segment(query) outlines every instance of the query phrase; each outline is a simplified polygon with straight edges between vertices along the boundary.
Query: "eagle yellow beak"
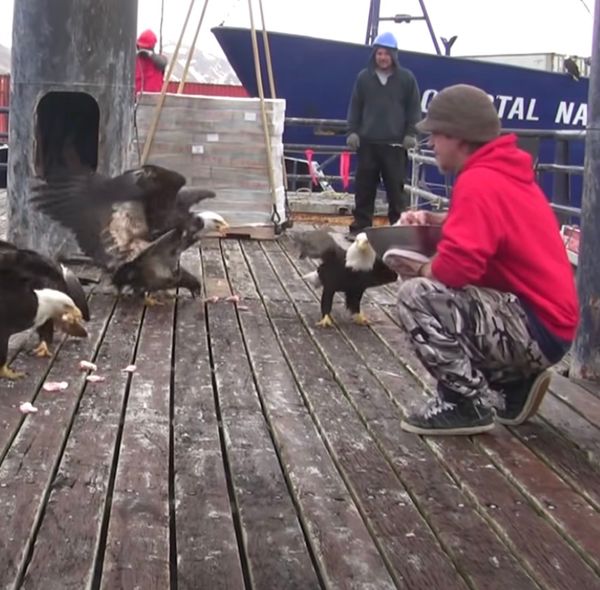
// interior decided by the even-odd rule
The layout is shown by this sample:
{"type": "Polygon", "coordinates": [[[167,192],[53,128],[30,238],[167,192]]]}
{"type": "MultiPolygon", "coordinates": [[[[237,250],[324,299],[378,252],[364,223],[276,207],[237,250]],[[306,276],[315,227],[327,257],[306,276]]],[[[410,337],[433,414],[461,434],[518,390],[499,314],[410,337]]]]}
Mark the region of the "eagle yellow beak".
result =
{"type": "Polygon", "coordinates": [[[225,221],[221,222],[217,222],[217,229],[218,233],[222,236],[226,236],[226,232],[230,227],[230,225],[225,221]]]}
{"type": "Polygon", "coordinates": [[[83,318],[82,313],[77,307],[75,307],[63,314],[57,322],[58,327],[64,332],[72,336],[83,338],[87,337],[88,334],[85,328],[81,323],[83,318]]]}
{"type": "Polygon", "coordinates": [[[357,247],[360,251],[364,251],[368,250],[369,246],[369,244],[368,239],[364,237],[359,237],[361,238],[356,238],[356,243],[357,247]]]}

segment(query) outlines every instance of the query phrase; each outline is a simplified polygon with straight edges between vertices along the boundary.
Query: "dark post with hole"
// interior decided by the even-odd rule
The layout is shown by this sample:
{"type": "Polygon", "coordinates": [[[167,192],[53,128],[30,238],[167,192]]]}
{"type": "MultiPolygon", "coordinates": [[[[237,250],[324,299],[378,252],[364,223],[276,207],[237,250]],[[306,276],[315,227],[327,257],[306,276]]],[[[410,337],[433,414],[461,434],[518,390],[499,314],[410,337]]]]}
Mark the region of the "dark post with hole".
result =
{"type": "Polygon", "coordinates": [[[18,0],[14,6],[9,133],[10,143],[8,170],[8,191],[9,239],[21,246],[29,247],[59,257],[66,257],[78,251],[73,236],[52,221],[32,210],[28,203],[29,188],[33,180],[47,178],[50,174],[96,171],[112,175],[121,172],[126,162],[133,116],[135,47],[137,20],[137,0],[18,0]]]}
{"type": "Polygon", "coordinates": [[[578,291],[580,299],[581,321],[573,348],[573,355],[570,370],[571,377],[600,381],[600,273],[597,268],[600,257],[600,69],[600,49],[598,36],[600,24],[600,0],[596,0],[593,27],[592,60],[588,99],[588,115],[586,133],[585,153],[584,186],[582,203],[581,228],[582,235],[579,253],[577,280],[578,291]]]}

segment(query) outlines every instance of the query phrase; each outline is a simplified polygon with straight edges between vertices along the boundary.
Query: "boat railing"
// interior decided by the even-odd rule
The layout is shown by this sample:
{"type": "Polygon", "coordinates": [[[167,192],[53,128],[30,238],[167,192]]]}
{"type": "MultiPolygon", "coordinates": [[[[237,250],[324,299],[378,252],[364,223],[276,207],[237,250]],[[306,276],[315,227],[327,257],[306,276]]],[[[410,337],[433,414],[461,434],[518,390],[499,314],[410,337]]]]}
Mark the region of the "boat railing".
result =
{"type": "MultiPolygon", "coordinates": [[[[516,129],[506,128],[503,132],[517,135],[520,146],[532,155],[534,162],[534,169],[539,182],[544,174],[552,174],[551,203],[563,224],[574,217],[579,219],[581,209],[572,205],[571,180],[573,176],[583,176],[584,166],[569,164],[571,143],[584,141],[586,136],[585,130],[516,129]],[[554,145],[554,162],[540,161],[540,153],[543,141],[551,141],[554,145]]],[[[324,142],[317,144],[283,144],[286,154],[306,154],[309,149],[318,161],[327,182],[344,180],[341,175],[328,173],[332,163],[348,150],[345,145],[333,145],[325,143],[325,138],[347,134],[346,120],[332,119],[298,118],[285,118],[285,124],[289,126],[305,126],[312,127],[313,135],[324,137],[324,142]],[[325,159],[317,159],[320,154],[325,159]]],[[[451,188],[451,178],[446,177],[443,182],[439,182],[440,175],[432,152],[423,147],[408,152],[411,163],[409,172],[410,180],[404,187],[411,193],[413,206],[418,206],[424,200],[434,204],[447,202],[451,188]],[[435,169],[437,181],[427,180],[427,171],[435,169]]],[[[295,180],[308,181],[312,178],[310,174],[287,174],[293,185],[295,180]]],[[[355,179],[351,171],[349,176],[350,182],[355,179]]]]}

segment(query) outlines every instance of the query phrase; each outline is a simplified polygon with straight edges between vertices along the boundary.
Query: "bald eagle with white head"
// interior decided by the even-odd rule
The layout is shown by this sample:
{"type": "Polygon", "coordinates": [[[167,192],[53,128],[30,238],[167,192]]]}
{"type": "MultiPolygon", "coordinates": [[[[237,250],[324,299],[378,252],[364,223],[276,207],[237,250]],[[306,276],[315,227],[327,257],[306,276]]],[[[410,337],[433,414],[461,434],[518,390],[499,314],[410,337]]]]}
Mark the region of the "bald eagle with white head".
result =
{"type": "Polygon", "coordinates": [[[300,258],[309,258],[321,260],[317,270],[302,277],[316,287],[322,287],[321,302],[321,318],[317,325],[323,327],[329,327],[333,325],[331,313],[335,292],[344,292],[346,307],[351,314],[354,322],[360,325],[368,325],[368,320],[360,309],[361,298],[367,289],[395,282],[398,275],[384,264],[372,248],[365,233],[359,233],[353,243],[349,244],[342,234],[324,229],[298,233],[294,238],[300,247],[300,258]]]}
{"type": "Polygon", "coordinates": [[[87,333],[81,321],[90,317],[84,293],[75,276],[69,271],[43,256],[33,251],[19,248],[7,242],[0,241],[0,377],[15,379],[24,375],[9,368],[7,364],[8,346],[10,336],[34,327],[40,336],[40,342],[34,353],[40,356],[49,356],[48,345],[51,341],[55,326],[67,334],[79,337],[86,337],[87,333]]]}

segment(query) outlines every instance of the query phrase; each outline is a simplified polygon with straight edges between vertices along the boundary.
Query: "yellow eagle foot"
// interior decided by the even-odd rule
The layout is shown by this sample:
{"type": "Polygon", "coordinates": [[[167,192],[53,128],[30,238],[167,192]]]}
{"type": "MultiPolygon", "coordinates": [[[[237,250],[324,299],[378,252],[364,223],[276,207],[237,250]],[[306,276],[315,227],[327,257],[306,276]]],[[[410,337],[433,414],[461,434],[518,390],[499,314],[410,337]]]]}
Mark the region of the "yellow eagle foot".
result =
{"type": "Polygon", "coordinates": [[[47,357],[51,357],[52,353],[50,351],[46,342],[42,340],[43,341],[40,341],[37,347],[32,350],[32,352],[35,356],[40,358],[47,357]]]}
{"type": "Polygon", "coordinates": [[[25,373],[13,371],[6,364],[0,367],[0,377],[2,377],[11,380],[15,380],[24,377],[25,373]]]}
{"type": "Polygon", "coordinates": [[[146,306],[151,307],[151,306],[164,305],[164,302],[161,301],[152,296],[153,295],[146,294],[144,298],[144,302],[146,306]]]}
{"type": "Polygon", "coordinates": [[[359,313],[353,314],[352,318],[354,322],[355,323],[359,325],[366,326],[370,324],[370,323],[367,317],[361,312],[359,313]]]}
{"type": "Polygon", "coordinates": [[[330,315],[326,314],[328,315],[323,316],[322,318],[316,325],[320,327],[332,327],[334,326],[333,321],[330,315]]]}

